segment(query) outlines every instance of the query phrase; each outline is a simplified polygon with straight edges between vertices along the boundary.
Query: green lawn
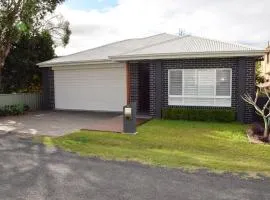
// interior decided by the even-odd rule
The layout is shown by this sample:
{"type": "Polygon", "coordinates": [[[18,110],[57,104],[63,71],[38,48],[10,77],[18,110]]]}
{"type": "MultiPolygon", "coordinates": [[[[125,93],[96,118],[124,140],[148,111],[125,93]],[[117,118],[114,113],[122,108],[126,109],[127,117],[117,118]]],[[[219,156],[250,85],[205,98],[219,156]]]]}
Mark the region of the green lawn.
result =
{"type": "Polygon", "coordinates": [[[181,121],[157,120],[152,120],[138,128],[138,135],[128,135],[100,132],[90,132],[86,131],[76,132],[65,136],[54,138],[46,137],[42,138],[47,145],[55,145],[66,150],[77,152],[82,155],[97,156],[104,159],[127,160],[139,161],[143,163],[170,167],[194,169],[199,168],[206,168],[212,171],[244,172],[250,174],[260,173],[265,175],[270,176],[270,146],[249,144],[244,133],[245,126],[237,123],[223,123],[203,122],[181,121]]]}

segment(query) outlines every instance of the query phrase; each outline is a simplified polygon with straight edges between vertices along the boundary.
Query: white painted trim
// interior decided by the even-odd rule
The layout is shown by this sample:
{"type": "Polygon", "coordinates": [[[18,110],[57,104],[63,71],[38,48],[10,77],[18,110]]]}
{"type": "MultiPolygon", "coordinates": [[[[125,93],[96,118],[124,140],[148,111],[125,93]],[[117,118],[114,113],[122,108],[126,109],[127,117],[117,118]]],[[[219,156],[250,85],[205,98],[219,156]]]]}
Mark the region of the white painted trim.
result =
{"type": "Polygon", "coordinates": [[[199,104],[194,105],[190,105],[182,103],[181,102],[177,104],[175,104],[168,102],[168,105],[171,106],[177,106],[192,107],[218,107],[231,108],[231,103],[227,105],[223,104],[225,105],[210,104],[212,105],[197,105],[199,104]]]}
{"type": "Polygon", "coordinates": [[[85,65],[87,64],[81,65],[77,65],[75,64],[68,66],[63,65],[59,66],[54,66],[53,65],[52,70],[56,71],[57,70],[71,70],[88,69],[94,69],[99,68],[97,69],[108,68],[118,68],[125,67],[125,64],[123,62],[119,62],[117,63],[108,63],[100,64],[102,63],[96,64],[91,64],[85,65]],[[106,66],[108,67],[104,66],[107,64],[108,65],[110,64],[114,66],[106,66]]]}
{"type": "Polygon", "coordinates": [[[38,63],[37,65],[42,68],[43,67],[57,67],[79,65],[103,64],[107,64],[118,63],[122,61],[132,61],[141,60],[162,59],[180,59],[201,58],[210,58],[231,57],[249,57],[262,56],[265,54],[265,50],[251,50],[249,51],[235,51],[207,52],[191,52],[167,53],[153,54],[123,55],[113,56],[109,56],[108,59],[96,60],[81,61],[53,62],[46,62],[38,63]]]}
{"type": "Polygon", "coordinates": [[[76,65],[79,66],[100,64],[115,64],[120,62],[109,60],[110,59],[106,59],[104,60],[97,60],[81,61],[77,61],[63,62],[53,63],[49,62],[39,63],[37,64],[40,68],[45,67],[55,67],[72,66],[76,65]]]}

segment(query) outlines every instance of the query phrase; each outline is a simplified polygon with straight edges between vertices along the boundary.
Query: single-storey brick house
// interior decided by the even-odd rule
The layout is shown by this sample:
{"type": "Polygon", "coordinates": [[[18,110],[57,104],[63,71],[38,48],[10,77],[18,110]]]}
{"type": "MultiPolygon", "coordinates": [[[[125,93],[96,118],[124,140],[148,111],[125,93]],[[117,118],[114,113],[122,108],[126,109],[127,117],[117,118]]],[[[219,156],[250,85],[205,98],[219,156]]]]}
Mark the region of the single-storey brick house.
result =
{"type": "Polygon", "coordinates": [[[181,37],[164,33],[149,37],[136,39],[131,39],[113,43],[67,56],[56,58],[39,64],[43,72],[43,85],[45,100],[49,108],[63,110],[80,110],[121,112],[124,105],[132,101],[137,102],[137,111],[145,113],[157,118],[161,117],[163,108],[176,107],[183,107],[193,109],[229,109],[235,109],[238,122],[251,122],[253,117],[253,109],[242,100],[240,95],[244,93],[254,94],[255,86],[255,62],[264,55],[264,50],[238,44],[224,42],[193,36],[185,36],[181,37]]]}

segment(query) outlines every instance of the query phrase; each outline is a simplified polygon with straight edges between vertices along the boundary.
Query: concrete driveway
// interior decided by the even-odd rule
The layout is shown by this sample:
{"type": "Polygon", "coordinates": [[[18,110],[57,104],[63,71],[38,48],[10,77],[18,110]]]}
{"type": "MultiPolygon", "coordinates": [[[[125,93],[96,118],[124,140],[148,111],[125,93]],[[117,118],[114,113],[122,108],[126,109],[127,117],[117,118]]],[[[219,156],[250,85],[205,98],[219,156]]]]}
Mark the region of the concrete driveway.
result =
{"type": "Polygon", "coordinates": [[[32,112],[25,114],[27,115],[4,117],[0,118],[0,129],[3,133],[8,132],[29,133],[34,135],[36,134],[56,136],[62,135],[73,132],[77,130],[84,129],[91,129],[92,126],[96,126],[96,124],[103,123],[109,120],[118,116],[117,114],[113,113],[84,112],[78,112],[56,111],[41,111],[39,112],[32,112]]]}
{"type": "Polygon", "coordinates": [[[150,167],[130,162],[105,161],[92,158],[82,157],[53,148],[48,148],[40,144],[31,143],[31,139],[20,138],[12,133],[0,135],[0,199],[11,200],[21,199],[30,200],[43,200],[47,199],[68,200],[82,200],[86,199],[101,200],[195,200],[203,199],[242,200],[270,200],[269,179],[255,180],[247,180],[228,174],[224,175],[210,174],[203,171],[195,173],[188,173],[181,170],[150,167]]]}

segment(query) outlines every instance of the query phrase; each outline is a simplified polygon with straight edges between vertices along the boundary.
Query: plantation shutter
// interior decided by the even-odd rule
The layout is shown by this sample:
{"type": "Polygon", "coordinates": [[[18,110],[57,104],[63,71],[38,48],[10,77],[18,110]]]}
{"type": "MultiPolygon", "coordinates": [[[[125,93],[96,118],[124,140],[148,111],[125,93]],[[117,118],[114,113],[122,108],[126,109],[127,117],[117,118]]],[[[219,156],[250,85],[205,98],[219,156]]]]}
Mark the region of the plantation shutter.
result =
{"type": "Polygon", "coordinates": [[[230,96],[231,91],[230,90],[230,83],[231,77],[230,70],[226,69],[219,69],[217,70],[216,71],[216,95],[219,96],[230,96]]]}
{"type": "Polygon", "coordinates": [[[173,71],[169,71],[169,79],[170,81],[169,86],[170,84],[169,93],[171,95],[182,95],[182,71],[180,70],[171,70],[173,71]]]}
{"type": "Polygon", "coordinates": [[[215,86],[215,70],[213,69],[207,69],[205,70],[198,70],[198,83],[199,87],[198,92],[198,96],[214,96],[215,94],[215,90],[214,92],[215,86]]]}
{"type": "Polygon", "coordinates": [[[196,70],[192,69],[188,69],[184,70],[184,95],[197,95],[198,91],[197,78],[196,70]]]}

